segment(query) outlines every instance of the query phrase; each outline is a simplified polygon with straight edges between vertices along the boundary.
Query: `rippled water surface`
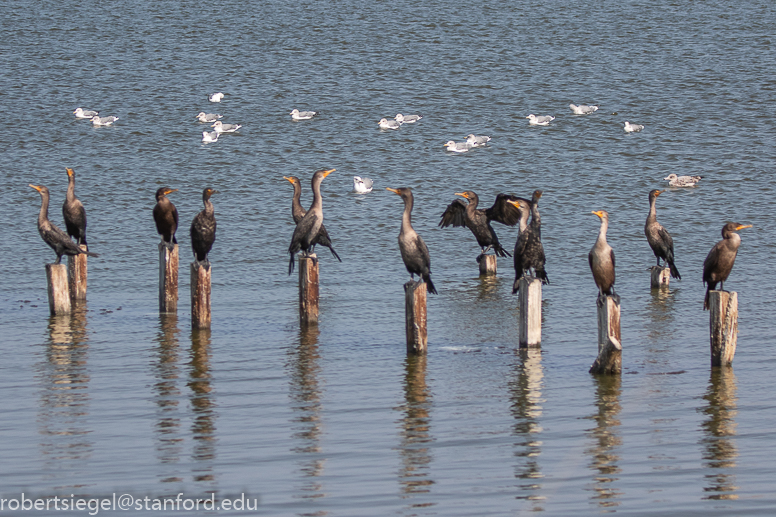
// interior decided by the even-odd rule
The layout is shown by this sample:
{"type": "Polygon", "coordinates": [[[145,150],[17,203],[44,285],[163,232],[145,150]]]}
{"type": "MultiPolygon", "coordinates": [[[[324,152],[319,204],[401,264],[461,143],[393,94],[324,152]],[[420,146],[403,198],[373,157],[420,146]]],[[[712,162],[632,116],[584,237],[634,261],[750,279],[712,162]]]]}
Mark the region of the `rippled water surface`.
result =
{"type": "MultiPolygon", "coordinates": [[[[774,166],[776,155],[773,3],[765,0],[480,3],[323,1],[319,2],[83,2],[76,5],[22,1],[0,7],[3,34],[0,100],[5,117],[0,212],[4,266],[0,304],[3,358],[0,486],[4,497],[109,496],[115,492],[141,497],[246,495],[259,499],[259,509],[231,513],[273,515],[511,515],[526,512],[715,515],[767,515],[776,509],[773,487],[774,412],[774,166]],[[476,241],[467,229],[436,227],[455,191],[474,190],[489,205],[499,191],[525,196],[541,188],[543,236],[551,285],[544,287],[542,349],[519,350],[511,260],[501,259],[496,279],[477,278],[476,241]],[[76,192],[88,210],[90,250],[88,303],[70,317],[49,318],[43,264],[55,258],[34,229],[40,198],[28,183],[47,185],[53,194],[51,218],[60,225],[67,166],[77,171],[76,192]],[[342,264],[321,249],[321,324],[308,332],[299,330],[296,276],[287,276],[291,188],[283,175],[303,178],[303,204],[310,203],[309,178],[320,167],[338,169],[323,182],[324,215],[342,264]],[[739,292],[739,348],[732,368],[711,369],[701,273],[703,261],[727,220],[750,224],[727,288],[739,292]],[[407,279],[397,244],[401,199],[383,189],[412,186],[416,200],[413,223],[430,247],[438,295],[428,298],[429,344],[427,357],[406,358],[402,285],[407,279]],[[585,258],[598,233],[598,209],[609,210],[622,306],[623,375],[601,379],[587,373],[596,353],[596,290],[585,258]],[[204,186],[220,190],[213,198],[219,227],[213,253],[212,330],[192,332],[188,300],[189,222],[199,209],[204,186]],[[151,214],[157,187],[170,185],[181,217],[181,301],[177,315],[157,313],[157,241],[151,214]],[[655,261],[643,235],[648,193],[670,172],[704,176],[696,189],[670,189],[658,199],[658,219],[673,233],[681,279],[667,291],[650,291],[648,269],[655,261]],[[216,112],[244,128],[202,145],[199,111],[216,112]],[[456,156],[442,146],[470,133],[491,135],[490,146],[456,156]],[[71,113],[78,106],[121,117],[112,127],[95,127],[71,113]],[[420,123],[382,132],[376,122],[399,113],[424,115],[420,123]],[[366,195],[351,193],[353,175],[373,178],[376,190],[366,195]],[[574,116],[568,103],[601,105],[591,116],[574,116]],[[318,110],[313,121],[291,122],[292,108],[318,110]],[[528,113],[557,117],[548,127],[528,126],[528,113]],[[624,120],[647,126],[640,134],[623,133],[624,120]],[[226,93],[220,105],[206,101],[215,90],[226,93]]],[[[504,247],[512,248],[517,230],[496,225],[504,247]]]]}

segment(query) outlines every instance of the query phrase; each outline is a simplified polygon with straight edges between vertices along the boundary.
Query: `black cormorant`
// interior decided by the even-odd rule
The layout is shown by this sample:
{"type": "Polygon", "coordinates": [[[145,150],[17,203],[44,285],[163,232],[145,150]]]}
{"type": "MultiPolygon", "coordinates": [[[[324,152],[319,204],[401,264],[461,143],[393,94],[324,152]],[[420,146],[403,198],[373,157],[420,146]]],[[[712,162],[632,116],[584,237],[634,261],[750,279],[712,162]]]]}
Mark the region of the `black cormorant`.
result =
{"type": "Polygon", "coordinates": [[[738,223],[728,222],[722,229],[722,235],[723,239],[717,243],[710,251],[705,260],[703,266],[703,283],[707,285],[707,289],[704,301],[704,310],[708,310],[709,294],[710,290],[716,290],[717,283],[721,283],[721,290],[733,267],[741,241],[740,236],[735,232],[745,228],[749,228],[753,225],[742,225],[738,223]]]}
{"type": "Polygon", "coordinates": [[[426,284],[429,292],[438,294],[430,277],[430,257],[428,249],[424,241],[416,232],[413,228],[411,222],[411,214],[414,202],[413,195],[410,188],[400,188],[396,189],[388,188],[386,189],[402,197],[404,204],[404,208],[402,219],[401,227],[398,239],[401,256],[407,270],[411,276],[411,280],[414,280],[414,275],[421,277],[426,284]]]}
{"type": "Polygon", "coordinates": [[[610,295],[618,298],[614,291],[613,287],[615,282],[615,255],[613,249],[607,243],[606,236],[609,219],[608,212],[602,210],[591,212],[601,218],[601,223],[598,237],[595,244],[589,253],[589,264],[596,284],[599,290],[599,302],[602,295],[610,295]]]}
{"type": "Polygon", "coordinates": [[[63,216],[66,228],[67,234],[75,239],[79,245],[85,245],[88,251],[88,245],[85,237],[87,222],[85,210],[80,200],[77,199],[74,192],[75,184],[75,175],[74,170],[70,168],[66,168],[69,180],[66,197],[63,207],[63,216]]]}
{"type": "Polygon", "coordinates": [[[49,221],[48,216],[49,199],[50,198],[48,189],[44,186],[30,185],[29,186],[39,192],[41,197],[41,206],[37,223],[38,230],[41,237],[55,252],[57,256],[56,264],[60,264],[63,255],[74,256],[81,254],[85,254],[94,257],[98,257],[98,254],[82,250],[65,232],[49,221]]]}
{"type": "Polygon", "coordinates": [[[156,204],[153,209],[153,215],[157,230],[162,239],[162,241],[168,248],[172,249],[174,244],[178,244],[175,235],[178,225],[178,213],[176,207],[166,196],[171,193],[175,192],[179,189],[172,189],[168,187],[161,187],[156,192],[156,204]]]}
{"type": "Polygon", "coordinates": [[[216,228],[217,224],[214,215],[214,207],[209,198],[214,194],[219,192],[211,188],[204,188],[202,196],[204,205],[204,209],[195,216],[190,227],[190,233],[192,249],[197,263],[205,261],[209,265],[208,254],[215,240],[216,228]]]}
{"type": "Polygon", "coordinates": [[[650,209],[645,226],[645,234],[649,244],[656,258],[658,267],[661,267],[660,259],[663,259],[670,269],[670,273],[673,278],[682,279],[674,263],[674,256],[673,241],[669,232],[656,220],[656,198],[666,190],[653,189],[649,194],[650,209]]]}
{"type": "MultiPolygon", "coordinates": [[[[298,224],[307,212],[302,206],[300,201],[301,193],[301,182],[296,176],[284,176],[284,179],[288,180],[294,187],[294,192],[292,200],[292,216],[295,224],[298,224]]],[[[319,244],[330,249],[331,253],[341,262],[341,259],[333,247],[331,240],[325,227],[322,223],[318,234],[313,243],[313,252],[315,246],[319,244]]]]}
{"type": "Polygon", "coordinates": [[[293,272],[294,266],[294,258],[297,252],[301,251],[306,255],[311,253],[317,236],[323,223],[322,200],[320,189],[321,181],[336,169],[322,169],[314,172],[311,183],[313,194],[313,201],[311,207],[297,224],[293,234],[291,243],[289,247],[290,260],[289,265],[289,275],[293,272]]]}
{"type": "MultiPolygon", "coordinates": [[[[527,204],[525,200],[508,201],[519,208],[530,208],[532,222],[520,231],[514,250],[513,256],[516,275],[512,290],[513,294],[518,292],[520,279],[532,269],[536,278],[540,279],[543,284],[548,284],[549,280],[544,267],[546,261],[541,236],[541,218],[538,208],[538,202],[542,195],[542,191],[536,190],[533,194],[531,202],[527,204]]],[[[521,221],[524,220],[525,211],[521,210],[521,221]]]]}

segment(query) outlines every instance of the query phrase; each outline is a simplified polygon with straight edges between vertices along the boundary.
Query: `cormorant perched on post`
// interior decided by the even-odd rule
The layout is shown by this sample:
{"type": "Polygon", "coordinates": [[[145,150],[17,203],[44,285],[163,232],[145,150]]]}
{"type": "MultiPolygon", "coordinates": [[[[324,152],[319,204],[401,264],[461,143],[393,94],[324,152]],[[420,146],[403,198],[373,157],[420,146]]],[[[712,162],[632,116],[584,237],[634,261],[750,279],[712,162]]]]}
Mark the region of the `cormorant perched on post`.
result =
{"type": "Polygon", "coordinates": [[[398,239],[401,256],[407,270],[411,276],[411,280],[414,281],[414,275],[421,277],[426,284],[429,292],[438,294],[430,277],[430,255],[426,244],[413,228],[411,222],[411,214],[414,202],[413,195],[410,188],[401,188],[397,189],[387,188],[387,190],[393,192],[402,198],[404,202],[404,208],[402,219],[401,228],[398,239]]]}
{"type": "Polygon", "coordinates": [[[166,196],[171,193],[175,192],[179,189],[172,189],[168,187],[162,187],[157,190],[155,196],[157,202],[153,209],[153,215],[157,230],[162,239],[162,241],[170,250],[177,242],[175,235],[178,225],[178,213],[176,207],[166,196]]]}
{"type": "MultiPolygon", "coordinates": [[[[513,286],[512,293],[517,293],[519,289],[519,280],[533,269],[535,277],[541,280],[543,284],[550,284],[544,267],[546,261],[541,236],[541,218],[538,208],[538,202],[542,195],[542,191],[536,190],[533,194],[531,202],[527,204],[526,208],[530,208],[531,216],[531,223],[522,229],[519,234],[514,250],[514,264],[516,276],[513,286]]],[[[509,202],[520,209],[526,204],[525,200],[510,201],[509,202]]],[[[521,227],[525,217],[525,211],[521,209],[521,227]]]]}
{"type": "Polygon", "coordinates": [[[70,168],[66,168],[69,180],[66,197],[63,207],[63,216],[68,236],[74,237],[79,245],[84,245],[88,248],[85,235],[87,223],[85,210],[80,200],[77,199],[74,192],[75,184],[75,175],[74,170],[70,168]]]}
{"type": "Polygon", "coordinates": [[[465,226],[471,230],[483,252],[477,258],[477,262],[480,262],[485,253],[492,248],[497,255],[502,257],[511,256],[500,244],[497,236],[490,223],[493,220],[509,226],[514,226],[519,222],[520,212],[515,206],[508,203],[509,199],[515,200],[520,199],[512,195],[498,194],[494,205],[487,209],[477,209],[479,199],[476,193],[469,191],[454,194],[468,199],[468,205],[458,198],[452,202],[441,216],[440,227],[444,228],[451,225],[455,227],[465,226]]]}
{"type": "Polygon", "coordinates": [[[660,259],[663,259],[670,269],[670,273],[673,278],[682,279],[674,263],[673,239],[669,233],[656,219],[656,198],[666,190],[653,189],[649,194],[650,209],[645,226],[645,234],[649,244],[657,260],[657,266],[661,268],[660,259]]]}
{"type": "Polygon", "coordinates": [[[217,224],[214,215],[214,207],[209,198],[214,194],[219,192],[211,188],[204,188],[202,196],[204,205],[204,209],[195,216],[190,227],[190,233],[192,249],[197,263],[205,261],[209,265],[208,254],[215,240],[216,228],[217,224]]]}
{"type": "MultiPolygon", "coordinates": [[[[295,224],[298,224],[307,212],[302,206],[300,201],[301,193],[301,182],[296,176],[284,176],[283,178],[289,181],[294,186],[294,192],[292,200],[292,216],[295,224]]],[[[320,229],[313,243],[313,251],[315,246],[319,244],[330,249],[331,253],[341,262],[341,259],[337,253],[333,248],[332,243],[325,226],[322,223],[320,229]]]]}
{"type": "Polygon", "coordinates": [[[733,267],[741,241],[740,236],[735,232],[743,229],[752,227],[752,225],[742,225],[739,223],[728,222],[722,229],[722,235],[723,239],[716,244],[710,251],[703,265],[703,283],[708,285],[704,301],[704,310],[708,310],[709,294],[710,290],[716,290],[717,283],[721,283],[721,290],[733,267]]]}
{"type": "Polygon", "coordinates": [[[55,252],[57,256],[56,264],[60,264],[63,255],[74,256],[81,254],[85,254],[94,257],[98,257],[98,254],[82,250],[68,235],[55,225],[49,221],[48,216],[49,199],[50,198],[48,189],[44,186],[38,186],[30,184],[29,186],[39,192],[41,197],[41,206],[37,223],[38,230],[41,237],[55,252]]]}
{"type": "Polygon", "coordinates": [[[599,289],[599,304],[602,295],[612,295],[619,304],[619,298],[614,291],[613,287],[615,282],[615,255],[613,249],[607,243],[606,236],[609,219],[608,212],[602,210],[591,212],[601,218],[601,223],[598,237],[595,244],[589,253],[589,264],[596,284],[599,289]]]}
{"type": "Polygon", "coordinates": [[[290,260],[289,265],[289,275],[293,272],[294,266],[294,258],[297,252],[301,251],[306,255],[311,253],[317,236],[323,223],[322,200],[320,191],[320,187],[322,180],[337,169],[322,169],[314,172],[311,183],[313,194],[313,201],[311,207],[297,224],[293,234],[291,243],[289,247],[290,260]]]}

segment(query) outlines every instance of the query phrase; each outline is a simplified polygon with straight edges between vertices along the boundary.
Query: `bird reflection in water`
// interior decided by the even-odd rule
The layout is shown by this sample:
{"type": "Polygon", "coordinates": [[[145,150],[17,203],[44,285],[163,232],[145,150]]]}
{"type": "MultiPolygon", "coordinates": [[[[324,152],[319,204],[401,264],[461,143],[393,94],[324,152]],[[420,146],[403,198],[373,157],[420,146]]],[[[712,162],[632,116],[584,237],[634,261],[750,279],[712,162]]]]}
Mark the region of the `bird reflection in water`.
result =
{"type": "Polygon", "coordinates": [[[192,452],[192,458],[199,464],[194,467],[193,477],[194,481],[202,482],[215,481],[215,477],[213,473],[213,463],[216,457],[215,448],[216,440],[215,433],[216,405],[212,391],[209,358],[211,339],[211,329],[193,329],[191,336],[191,357],[188,384],[190,392],[190,402],[194,415],[191,430],[194,446],[192,452]]]}
{"type": "MultiPolygon", "coordinates": [[[[89,438],[91,431],[88,423],[90,398],[89,390],[88,351],[87,307],[83,303],[70,315],[49,317],[45,350],[45,358],[36,367],[36,377],[41,386],[41,397],[38,418],[41,454],[48,474],[53,478],[73,478],[72,474],[79,471],[79,466],[91,457],[94,445],[89,438]]],[[[84,485],[71,485],[77,488],[84,485]]]]}
{"type": "MultiPolygon", "coordinates": [[[[409,355],[405,361],[404,391],[405,404],[397,409],[403,411],[403,416],[399,422],[401,439],[399,449],[401,464],[399,474],[399,482],[404,498],[410,498],[416,495],[429,493],[434,481],[428,477],[432,458],[429,447],[433,439],[430,435],[430,411],[432,404],[432,397],[426,383],[426,365],[427,357],[423,355],[409,355]]],[[[415,508],[432,506],[436,503],[412,503],[409,508],[415,508]]]]}
{"type": "MultiPolygon", "coordinates": [[[[291,421],[294,432],[292,436],[295,446],[290,450],[301,455],[299,463],[304,482],[298,491],[302,494],[294,497],[313,500],[325,496],[322,485],[318,479],[323,475],[325,460],[321,447],[322,424],[321,419],[321,388],[318,343],[319,330],[316,325],[301,327],[298,346],[289,350],[288,370],[290,381],[290,393],[294,415],[291,421]]],[[[328,512],[319,512],[314,515],[326,515],[328,512]]]]}
{"type": "Polygon", "coordinates": [[[539,462],[542,443],[540,436],[543,430],[539,420],[542,414],[544,400],[542,395],[543,381],[543,368],[541,362],[541,349],[518,349],[519,359],[515,365],[514,378],[510,380],[509,385],[511,396],[511,411],[514,418],[513,433],[516,439],[514,455],[516,459],[515,476],[518,480],[517,488],[521,491],[516,498],[532,502],[531,511],[543,511],[544,496],[540,495],[542,474],[539,462]]]}
{"type": "MultiPolygon", "coordinates": [[[[184,439],[181,433],[180,395],[179,380],[180,376],[179,357],[179,334],[177,313],[163,313],[159,315],[160,321],[159,330],[156,339],[158,356],[153,365],[155,382],[153,387],[155,394],[155,402],[157,406],[157,413],[155,427],[157,442],[156,448],[159,461],[163,464],[178,464],[182,453],[184,439]]],[[[162,482],[182,482],[183,478],[176,473],[169,475],[162,475],[162,482]]]]}
{"type": "Polygon", "coordinates": [[[650,343],[650,351],[664,350],[676,331],[674,324],[675,318],[675,298],[670,290],[666,288],[651,289],[651,298],[648,303],[647,308],[647,314],[651,322],[647,330],[647,336],[650,343]]]}
{"type": "Polygon", "coordinates": [[[703,398],[709,404],[699,409],[707,418],[701,425],[704,435],[701,440],[704,450],[705,467],[713,470],[704,476],[708,484],[703,490],[708,493],[703,499],[718,500],[738,500],[738,495],[734,493],[738,488],[735,484],[735,476],[732,472],[735,468],[738,455],[735,439],[736,433],[735,417],[737,413],[736,380],[732,367],[716,367],[712,369],[708,388],[703,398]]]}
{"type": "Polygon", "coordinates": [[[596,387],[596,403],[597,411],[587,418],[596,421],[596,427],[585,431],[593,441],[593,445],[584,452],[591,457],[590,469],[596,474],[593,478],[591,502],[598,505],[602,509],[609,509],[620,505],[620,498],[622,494],[613,484],[619,479],[615,476],[620,473],[622,469],[617,465],[620,458],[616,453],[618,447],[622,446],[622,439],[618,433],[620,424],[618,417],[621,410],[620,400],[621,390],[621,377],[617,375],[598,375],[592,377],[596,387]]]}

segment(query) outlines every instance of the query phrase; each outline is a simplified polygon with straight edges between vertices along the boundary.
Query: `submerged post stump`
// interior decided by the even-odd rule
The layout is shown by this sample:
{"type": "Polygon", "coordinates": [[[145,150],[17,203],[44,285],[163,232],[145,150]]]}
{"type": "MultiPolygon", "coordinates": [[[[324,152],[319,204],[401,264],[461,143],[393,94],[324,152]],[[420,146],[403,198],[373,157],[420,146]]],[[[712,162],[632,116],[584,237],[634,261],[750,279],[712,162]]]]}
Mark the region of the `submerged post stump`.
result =
{"type": "Polygon", "coordinates": [[[319,267],[317,257],[314,253],[309,255],[299,257],[299,312],[300,322],[302,325],[317,324],[319,313],[319,267]]]}
{"type": "Polygon", "coordinates": [[[163,243],[159,243],[159,312],[177,312],[178,294],[179,247],[175,243],[171,249],[163,243]]]}
{"type": "Polygon", "coordinates": [[[589,371],[594,374],[620,374],[622,369],[621,362],[621,351],[622,353],[620,326],[620,305],[614,296],[602,295],[599,297],[598,310],[598,356],[589,371]]]}
{"type": "Polygon", "coordinates": [[[522,277],[519,281],[519,348],[539,347],[541,343],[541,314],[542,292],[542,284],[541,280],[531,277],[522,277]]]}
{"type": "MultiPolygon", "coordinates": [[[[67,268],[68,272],[69,292],[73,302],[86,300],[87,286],[87,254],[80,254],[73,256],[68,256],[68,263],[67,268]]],[[[86,251],[87,247],[83,244],[79,246],[82,250],[86,251]]]]}
{"type": "Polygon", "coordinates": [[[211,265],[208,263],[204,265],[196,261],[191,264],[191,320],[193,329],[209,329],[211,325],[211,265]]]}
{"type": "Polygon", "coordinates": [[[737,292],[718,291],[714,290],[709,292],[710,331],[711,366],[726,366],[732,364],[737,344],[737,331],[738,307],[737,292]]]}
{"type": "Polygon", "coordinates": [[[65,315],[71,313],[71,301],[68,282],[68,267],[64,264],[46,264],[47,287],[50,312],[51,316],[58,315],[65,315]]]}
{"type": "Polygon", "coordinates": [[[407,355],[421,355],[426,353],[427,345],[427,287],[425,282],[417,281],[419,282],[410,281],[404,284],[405,294],[405,312],[407,355]]]}
{"type": "Polygon", "coordinates": [[[653,266],[650,270],[651,272],[651,288],[654,289],[662,287],[668,287],[670,280],[670,268],[666,267],[653,266]]]}
{"type": "Polygon", "coordinates": [[[483,255],[479,262],[479,266],[480,276],[488,276],[497,274],[497,259],[496,255],[483,255]]]}

